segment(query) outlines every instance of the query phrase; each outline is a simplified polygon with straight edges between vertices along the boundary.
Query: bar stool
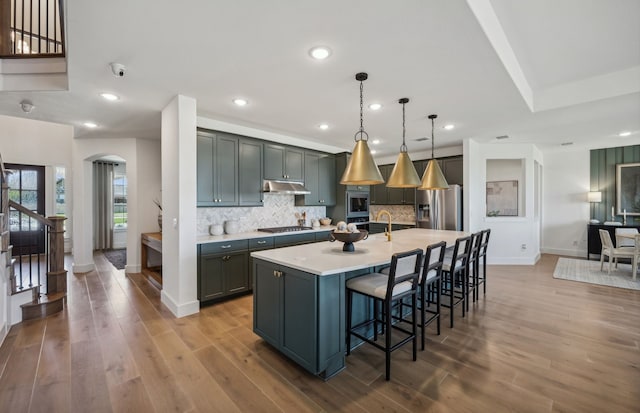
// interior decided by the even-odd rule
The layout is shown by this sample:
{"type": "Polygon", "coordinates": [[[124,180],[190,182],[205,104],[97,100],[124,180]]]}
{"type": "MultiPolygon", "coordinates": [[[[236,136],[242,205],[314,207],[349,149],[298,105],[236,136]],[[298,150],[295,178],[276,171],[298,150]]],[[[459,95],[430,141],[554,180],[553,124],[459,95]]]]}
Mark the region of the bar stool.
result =
{"type": "Polygon", "coordinates": [[[467,313],[469,310],[469,301],[475,302],[477,298],[477,294],[479,270],[479,264],[480,250],[483,236],[483,232],[480,231],[471,235],[471,246],[469,252],[469,256],[468,260],[469,264],[468,275],[468,280],[466,292],[467,299],[466,302],[467,313]],[[471,301],[469,298],[471,295],[471,301]]]}
{"type": "Polygon", "coordinates": [[[420,287],[419,294],[419,310],[421,314],[420,325],[421,323],[421,350],[425,349],[425,328],[435,320],[437,325],[437,334],[440,335],[441,283],[442,268],[446,249],[446,242],[439,242],[426,247],[423,270],[420,277],[419,283],[420,287]],[[428,318],[425,316],[429,314],[428,318]]]}
{"type": "Polygon", "coordinates": [[[448,297],[448,300],[444,300],[441,305],[450,309],[450,327],[453,328],[454,324],[454,308],[461,304],[462,312],[462,316],[465,317],[465,304],[468,280],[468,263],[469,253],[471,246],[471,236],[457,238],[455,244],[452,254],[445,253],[444,263],[442,269],[442,295],[448,297]]]}
{"type": "Polygon", "coordinates": [[[347,330],[347,356],[351,351],[351,339],[352,335],[364,341],[385,352],[385,365],[386,381],[390,380],[390,357],[392,352],[410,341],[413,341],[413,360],[418,359],[416,350],[417,344],[417,288],[422,262],[423,253],[421,249],[416,249],[408,252],[397,253],[392,256],[389,275],[378,273],[369,274],[350,279],[346,284],[347,330]],[[374,314],[372,318],[352,327],[352,305],[354,292],[373,299],[374,314]],[[397,323],[393,325],[392,321],[405,322],[404,316],[401,312],[394,317],[392,310],[393,304],[411,296],[411,331],[404,329],[397,323]],[[378,323],[382,323],[384,331],[384,345],[380,345],[377,341],[378,331],[378,323]],[[405,337],[396,343],[392,345],[391,336],[393,330],[400,331],[405,337]],[[373,338],[357,331],[373,324],[373,338]],[[378,303],[382,303],[382,319],[379,319],[377,309],[378,303]]]}
{"type": "MultiPolygon", "coordinates": [[[[477,271],[476,276],[476,282],[478,289],[481,283],[483,286],[483,295],[486,295],[486,257],[488,245],[491,229],[486,229],[482,231],[483,235],[477,259],[478,263],[477,271]],[[479,264],[482,259],[482,276],[480,276],[480,266],[479,264]]],[[[477,293],[477,298],[479,298],[479,292],[475,292],[477,293]]]]}

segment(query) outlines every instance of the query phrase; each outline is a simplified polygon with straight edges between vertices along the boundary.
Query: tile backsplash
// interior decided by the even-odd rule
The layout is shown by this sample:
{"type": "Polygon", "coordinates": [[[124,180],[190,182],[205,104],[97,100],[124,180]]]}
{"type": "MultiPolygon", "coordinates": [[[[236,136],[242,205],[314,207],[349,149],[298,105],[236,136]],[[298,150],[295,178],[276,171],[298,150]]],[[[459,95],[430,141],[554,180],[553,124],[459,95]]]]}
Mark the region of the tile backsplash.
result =
{"type": "Polygon", "coordinates": [[[370,219],[374,220],[376,215],[380,210],[384,209],[390,212],[393,221],[397,221],[414,222],[416,218],[415,214],[415,210],[413,205],[370,205],[370,219]]]}
{"type": "Polygon", "coordinates": [[[263,207],[231,207],[197,208],[197,229],[198,235],[208,235],[210,224],[224,224],[224,221],[235,219],[239,220],[240,232],[247,232],[260,228],[297,225],[296,213],[306,212],[307,224],[311,226],[311,219],[318,219],[326,216],[326,206],[306,206],[298,207],[294,205],[294,195],[274,194],[265,193],[263,207]]]}

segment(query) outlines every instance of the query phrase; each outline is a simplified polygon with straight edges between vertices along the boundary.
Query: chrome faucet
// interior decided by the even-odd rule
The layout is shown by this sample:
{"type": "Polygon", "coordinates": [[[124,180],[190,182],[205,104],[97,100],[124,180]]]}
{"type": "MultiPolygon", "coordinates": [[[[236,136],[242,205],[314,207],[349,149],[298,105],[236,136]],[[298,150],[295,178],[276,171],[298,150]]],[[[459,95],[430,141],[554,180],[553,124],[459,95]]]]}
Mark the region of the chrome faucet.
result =
{"type": "Polygon", "coordinates": [[[384,233],[387,238],[387,242],[392,240],[391,231],[392,233],[391,215],[389,211],[383,209],[379,211],[376,215],[376,219],[375,219],[377,222],[382,214],[387,214],[388,218],[388,228],[387,230],[386,228],[384,233]]]}

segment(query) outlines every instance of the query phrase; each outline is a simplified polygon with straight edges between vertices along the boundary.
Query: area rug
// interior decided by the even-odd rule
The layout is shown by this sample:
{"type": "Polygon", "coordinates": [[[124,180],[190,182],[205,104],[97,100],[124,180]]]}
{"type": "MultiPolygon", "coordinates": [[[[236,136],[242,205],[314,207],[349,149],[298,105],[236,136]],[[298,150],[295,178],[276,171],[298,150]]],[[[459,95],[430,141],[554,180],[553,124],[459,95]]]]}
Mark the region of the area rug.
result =
{"type": "Polygon", "coordinates": [[[125,268],[126,260],[126,249],[115,249],[111,250],[103,250],[103,254],[108,261],[110,261],[115,268],[120,270],[125,268]]]}
{"type": "Polygon", "coordinates": [[[607,274],[607,269],[608,263],[606,260],[602,271],[600,271],[600,262],[596,261],[580,259],[574,259],[561,257],[558,260],[553,276],[555,278],[582,282],[636,290],[640,290],[640,275],[636,275],[636,280],[632,279],[631,264],[625,264],[619,263],[617,270],[613,263],[610,275],[607,274]]]}

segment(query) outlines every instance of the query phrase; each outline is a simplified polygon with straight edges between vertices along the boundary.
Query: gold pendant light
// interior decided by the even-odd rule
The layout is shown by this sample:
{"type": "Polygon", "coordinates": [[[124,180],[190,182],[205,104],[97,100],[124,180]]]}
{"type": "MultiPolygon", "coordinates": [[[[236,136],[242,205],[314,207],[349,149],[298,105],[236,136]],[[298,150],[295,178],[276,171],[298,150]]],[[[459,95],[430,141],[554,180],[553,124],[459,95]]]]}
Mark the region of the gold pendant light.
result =
{"type": "Polygon", "coordinates": [[[405,143],[405,104],[409,102],[409,98],[403,98],[398,101],[402,105],[403,123],[402,143],[398,157],[386,186],[393,188],[415,188],[421,185],[421,181],[409,156],[407,151],[407,147],[405,143]]]}
{"type": "Polygon", "coordinates": [[[340,183],[344,185],[374,185],[384,183],[384,180],[372,156],[367,143],[368,139],[368,134],[364,131],[363,124],[363,81],[368,79],[367,73],[358,73],[355,77],[360,83],[360,129],[355,135],[356,144],[353,151],[346,168],[341,178],[340,183]]]}
{"type": "Polygon", "coordinates": [[[432,134],[431,138],[432,150],[432,156],[422,177],[421,184],[417,189],[420,190],[440,190],[449,189],[449,186],[439,166],[437,161],[434,157],[434,121],[437,117],[436,113],[428,116],[432,124],[432,134]]]}

